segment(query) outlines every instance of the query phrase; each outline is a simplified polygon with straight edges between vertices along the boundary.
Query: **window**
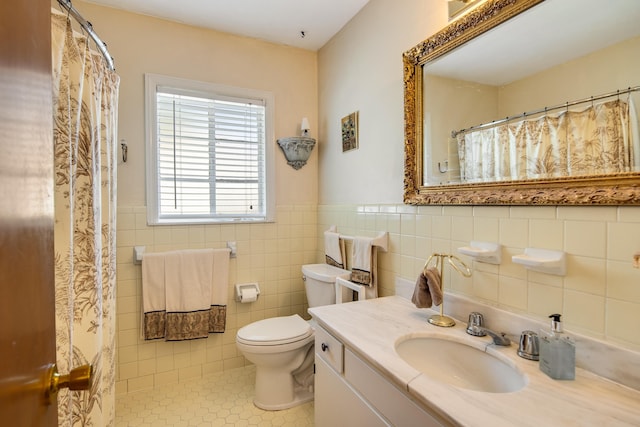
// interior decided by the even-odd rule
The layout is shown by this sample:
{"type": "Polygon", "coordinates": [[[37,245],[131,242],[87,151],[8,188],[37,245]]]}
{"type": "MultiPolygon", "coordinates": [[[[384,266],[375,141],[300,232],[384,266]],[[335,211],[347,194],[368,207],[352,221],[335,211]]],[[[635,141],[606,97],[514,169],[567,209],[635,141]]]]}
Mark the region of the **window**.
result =
{"type": "Polygon", "coordinates": [[[216,223],[234,221],[269,221],[273,212],[272,179],[273,143],[267,144],[267,140],[272,140],[272,96],[268,93],[146,74],[147,164],[147,207],[149,224],[216,223]]]}

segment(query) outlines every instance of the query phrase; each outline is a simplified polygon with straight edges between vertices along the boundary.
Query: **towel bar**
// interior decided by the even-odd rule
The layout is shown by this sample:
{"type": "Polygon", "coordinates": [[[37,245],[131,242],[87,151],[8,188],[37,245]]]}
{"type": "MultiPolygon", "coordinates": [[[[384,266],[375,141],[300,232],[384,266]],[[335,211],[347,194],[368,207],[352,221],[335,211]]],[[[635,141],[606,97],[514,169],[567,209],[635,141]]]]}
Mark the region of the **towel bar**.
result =
{"type": "MultiPolygon", "coordinates": [[[[376,237],[374,237],[372,241],[372,245],[377,247],[384,252],[388,252],[388,232],[384,231],[379,233],[376,237]]],[[[353,241],[356,236],[352,236],[348,235],[340,234],[340,238],[346,241],[353,241]]],[[[336,233],[337,229],[335,225],[333,225],[327,231],[336,233]]]]}
{"type": "MultiPolygon", "coordinates": [[[[146,250],[146,246],[134,246],[133,249],[133,263],[136,265],[141,265],[142,263],[144,254],[146,250]]],[[[227,242],[230,243],[234,243],[233,248],[229,245],[227,246],[230,250],[230,256],[231,258],[235,258],[235,242],[227,242]]]]}

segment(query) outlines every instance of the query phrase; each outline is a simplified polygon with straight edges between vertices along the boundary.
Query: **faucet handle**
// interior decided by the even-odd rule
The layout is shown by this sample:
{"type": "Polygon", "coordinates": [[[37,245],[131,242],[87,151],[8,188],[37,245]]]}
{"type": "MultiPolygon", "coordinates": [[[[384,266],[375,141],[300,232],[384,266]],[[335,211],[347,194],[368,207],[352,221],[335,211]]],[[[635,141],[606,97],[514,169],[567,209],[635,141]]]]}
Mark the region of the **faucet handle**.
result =
{"type": "Polygon", "coordinates": [[[539,360],[539,341],[538,336],[534,331],[526,330],[522,332],[520,337],[519,348],[517,353],[519,356],[529,360],[539,360]]]}
{"type": "Polygon", "coordinates": [[[469,334],[475,336],[486,336],[486,332],[483,328],[484,326],[484,322],[483,315],[478,312],[471,312],[469,315],[467,328],[466,331],[469,334]]]}

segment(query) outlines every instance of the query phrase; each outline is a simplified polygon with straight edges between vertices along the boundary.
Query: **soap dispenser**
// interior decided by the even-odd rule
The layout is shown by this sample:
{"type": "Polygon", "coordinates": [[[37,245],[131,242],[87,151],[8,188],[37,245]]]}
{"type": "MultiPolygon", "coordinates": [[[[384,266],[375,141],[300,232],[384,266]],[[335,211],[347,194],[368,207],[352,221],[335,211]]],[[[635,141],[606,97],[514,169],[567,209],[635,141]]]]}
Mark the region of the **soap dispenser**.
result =
{"type": "Polygon", "coordinates": [[[539,362],[540,370],[553,379],[567,380],[571,380],[575,379],[575,342],[568,335],[564,334],[560,314],[553,314],[548,317],[551,319],[551,330],[547,331],[543,330],[539,338],[539,362]]]}

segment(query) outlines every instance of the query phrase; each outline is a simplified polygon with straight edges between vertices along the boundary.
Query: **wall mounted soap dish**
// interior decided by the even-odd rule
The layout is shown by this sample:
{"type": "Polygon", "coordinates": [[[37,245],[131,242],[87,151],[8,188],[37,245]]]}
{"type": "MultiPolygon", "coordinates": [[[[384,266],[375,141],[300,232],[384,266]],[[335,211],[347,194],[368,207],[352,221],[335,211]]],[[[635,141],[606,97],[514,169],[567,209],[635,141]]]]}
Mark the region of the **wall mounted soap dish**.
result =
{"type": "Polygon", "coordinates": [[[523,265],[526,268],[535,271],[562,276],[566,275],[566,252],[533,248],[526,248],[524,254],[512,256],[512,262],[523,265]]]}
{"type": "Polygon", "coordinates": [[[459,253],[472,257],[475,261],[493,264],[501,264],[501,245],[497,243],[484,242],[478,241],[471,241],[469,246],[461,247],[457,249],[459,253]]]}

